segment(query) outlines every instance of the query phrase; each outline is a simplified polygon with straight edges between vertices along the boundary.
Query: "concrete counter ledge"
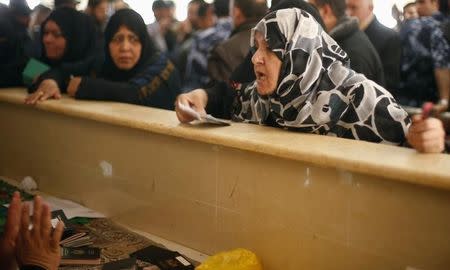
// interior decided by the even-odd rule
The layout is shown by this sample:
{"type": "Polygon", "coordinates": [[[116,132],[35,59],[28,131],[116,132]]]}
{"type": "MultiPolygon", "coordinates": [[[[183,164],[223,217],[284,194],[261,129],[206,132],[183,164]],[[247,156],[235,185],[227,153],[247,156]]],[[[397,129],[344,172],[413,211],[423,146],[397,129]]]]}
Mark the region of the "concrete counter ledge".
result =
{"type": "MultiPolygon", "coordinates": [[[[321,166],[330,167],[377,176],[395,179],[435,187],[450,189],[450,156],[439,154],[419,154],[412,149],[330,137],[305,134],[268,127],[238,123],[234,123],[229,127],[218,127],[180,124],[174,112],[170,111],[112,102],[78,101],[64,96],[61,100],[50,100],[36,105],[37,109],[110,124],[148,131],[159,134],[244,150],[283,158],[312,163],[321,166]]],[[[27,93],[22,89],[1,89],[0,94],[0,102],[22,105],[27,93]]]]}
{"type": "Polygon", "coordinates": [[[395,269],[442,270],[450,268],[450,156],[442,154],[419,154],[413,149],[287,131],[279,129],[239,123],[226,127],[180,124],[174,112],[112,102],[78,101],[67,97],[43,102],[35,106],[24,106],[25,89],[0,89],[0,175],[17,180],[29,175],[36,179],[41,190],[49,194],[73,200],[106,214],[119,223],[172,241],[207,254],[239,247],[251,249],[261,258],[265,270],[332,269],[395,269]]]}

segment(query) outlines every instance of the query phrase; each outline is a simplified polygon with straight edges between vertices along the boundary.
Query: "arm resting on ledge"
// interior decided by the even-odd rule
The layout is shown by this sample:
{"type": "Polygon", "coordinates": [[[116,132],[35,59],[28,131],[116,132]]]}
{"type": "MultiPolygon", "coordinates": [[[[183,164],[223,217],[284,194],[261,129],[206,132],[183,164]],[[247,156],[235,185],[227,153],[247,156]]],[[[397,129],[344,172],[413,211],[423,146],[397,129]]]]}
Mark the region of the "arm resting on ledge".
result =
{"type": "Polygon", "coordinates": [[[134,104],[142,105],[143,103],[139,96],[139,88],[135,85],[129,83],[123,82],[114,82],[103,79],[95,79],[91,78],[83,77],[77,91],[76,90],[75,98],[78,99],[101,100],[105,100],[123,102],[134,104]]]}
{"type": "Polygon", "coordinates": [[[147,86],[141,87],[133,83],[127,82],[114,82],[103,79],[96,79],[83,77],[79,86],[75,94],[76,99],[102,100],[122,102],[165,109],[173,109],[174,105],[175,95],[172,90],[175,90],[171,87],[167,87],[164,82],[157,87],[157,89],[149,90],[147,86]]]}

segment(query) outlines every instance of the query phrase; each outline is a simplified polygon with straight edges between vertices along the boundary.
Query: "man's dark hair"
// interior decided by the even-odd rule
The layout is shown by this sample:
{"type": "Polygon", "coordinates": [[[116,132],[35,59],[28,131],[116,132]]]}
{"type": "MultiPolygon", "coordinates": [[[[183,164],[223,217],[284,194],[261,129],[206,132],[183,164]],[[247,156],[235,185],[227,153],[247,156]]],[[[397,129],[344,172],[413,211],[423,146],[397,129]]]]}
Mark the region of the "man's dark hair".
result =
{"type": "Polygon", "coordinates": [[[346,8],[346,1],[344,0],[316,0],[316,3],[318,7],[321,7],[327,4],[330,5],[331,8],[333,12],[337,19],[339,19],[344,16],[345,16],[346,8]]]}
{"type": "Polygon", "coordinates": [[[202,3],[201,1],[198,9],[198,13],[197,13],[199,17],[204,18],[206,15],[208,11],[211,8],[211,4],[210,4],[206,2],[202,1],[202,3]]]}
{"type": "Polygon", "coordinates": [[[167,1],[161,0],[155,0],[154,2],[153,0],[152,7],[152,11],[154,11],[158,9],[169,8],[168,3],[165,2],[167,1]]]}
{"type": "Polygon", "coordinates": [[[9,8],[12,14],[16,16],[29,16],[31,12],[31,10],[25,0],[11,0],[9,4],[9,8]]]}
{"type": "Polygon", "coordinates": [[[55,8],[59,8],[67,6],[75,5],[79,4],[80,1],[78,0],[54,0],[54,6],[55,8]]]}
{"type": "Polygon", "coordinates": [[[234,2],[234,6],[238,7],[242,13],[248,20],[252,19],[259,20],[264,17],[268,10],[266,1],[256,0],[235,0],[234,2]]]}
{"type": "Polygon", "coordinates": [[[214,0],[213,4],[215,13],[218,17],[224,17],[229,16],[229,0],[214,0]]]}
{"type": "Polygon", "coordinates": [[[200,4],[204,3],[206,1],[202,0],[192,0],[188,2],[188,5],[195,3],[200,4]]]}
{"type": "Polygon", "coordinates": [[[271,6],[270,11],[272,11],[289,8],[297,8],[301,9],[305,11],[314,17],[315,20],[321,25],[323,29],[327,29],[323,21],[317,8],[309,3],[303,0],[282,0],[274,6],[271,6]]]}
{"type": "Polygon", "coordinates": [[[107,0],[89,0],[88,3],[88,7],[93,8],[97,7],[99,5],[104,2],[107,2],[107,0]]]}
{"type": "Polygon", "coordinates": [[[166,0],[166,3],[169,8],[174,8],[175,6],[175,5],[174,1],[170,0],[166,0]]]}
{"type": "Polygon", "coordinates": [[[282,0],[272,0],[271,3],[271,7],[273,7],[279,4],[282,0]]]}

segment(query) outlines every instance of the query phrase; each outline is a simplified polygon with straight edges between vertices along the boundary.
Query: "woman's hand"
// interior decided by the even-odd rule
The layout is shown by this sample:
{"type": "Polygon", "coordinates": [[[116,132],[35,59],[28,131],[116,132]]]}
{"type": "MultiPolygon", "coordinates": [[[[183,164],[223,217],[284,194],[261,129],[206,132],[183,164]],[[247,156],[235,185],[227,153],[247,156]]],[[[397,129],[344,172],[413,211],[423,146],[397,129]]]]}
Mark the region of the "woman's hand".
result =
{"type": "Polygon", "coordinates": [[[72,97],[75,97],[76,93],[77,92],[82,79],[82,77],[72,77],[69,82],[67,90],[67,94],[72,97]]]}
{"type": "Polygon", "coordinates": [[[16,241],[19,233],[20,227],[21,212],[22,206],[21,204],[20,193],[16,191],[13,196],[12,200],[8,209],[8,213],[3,235],[0,241],[0,269],[10,270],[18,268],[15,265],[16,241]]]}
{"type": "Polygon", "coordinates": [[[202,115],[206,115],[205,106],[206,108],[208,97],[206,91],[203,89],[197,89],[190,92],[183,94],[179,95],[176,100],[175,105],[176,114],[178,118],[181,123],[187,123],[195,120],[193,116],[180,109],[178,104],[182,104],[190,107],[202,115]]]}
{"type": "Polygon", "coordinates": [[[445,148],[445,133],[442,122],[438,119],[434,118],[428,118],[423,120],[421,115],[414,115],[412,118],[412,124],[409,129],[407,136],[408,143],[414,148],[418,151],[424,153],[438,153],[442,152],[445,148]]]}
{"type": "Polygon", "coordinates": [[[29,206],[25,204],[22,208],[21,225],[17,243],[17,259],[20,266],[29,265],[39,266],[48,270],[57,270],[60,262],[60,249],[59,244],[63,231],[63,223],[59,222],[52,233],[50,209],[48,205],[43,203],[40,196],[35,196],[32,220],[33,229],[29,229],[30,222],[29,211],[29,206]]]}
{"type": "Polygon", "coordinates": [[[35,105],[38,102],[46,100],[52,98],[56,99],[60,99],[61,97],[61,93],[59,88],[55,80],[51,79],[47,79],[42,81],[37,90],[37,91],[29,95],[25,100],[25,104],[35,105]]]}

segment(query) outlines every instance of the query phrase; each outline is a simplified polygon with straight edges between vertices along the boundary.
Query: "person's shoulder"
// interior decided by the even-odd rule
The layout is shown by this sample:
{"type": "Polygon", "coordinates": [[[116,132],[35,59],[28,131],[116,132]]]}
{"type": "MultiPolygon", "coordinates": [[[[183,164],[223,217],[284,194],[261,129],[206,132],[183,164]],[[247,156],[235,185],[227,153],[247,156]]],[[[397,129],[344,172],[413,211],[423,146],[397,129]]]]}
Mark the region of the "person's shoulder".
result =
{"type": "Polygon", "coordinates": [[[377,52],[374,46],[366,34],[362,31],[358,29],[358,30],[354,31],[350,34],[346,40],[346,44],[347,43],[349,47],[363,51],[377,52]]]}
{"type": "Polygon", "coordinates": [[[403,30],[402,28],[402,32],[404,35],[411,36],[429,36],[438,31],[441,31],[441,23],[434,19],[433,17],[428,16],[426,17],[422,17],[417,19],[409,20],[405,24],[403,30]]]}
{"type": "Polygon", "coordinates": [[[421,22],[419,18],[415,18],[417,19],[411,19],[405,20],[402,26],[401,30],[401,34],[407,35],[411,35],[409,33],[415,32],[419,31],[422,27],[422,26],[421,22]]]}
{"type": "Polygon", "coordinates": [[[231,31],[233,27],[233,24],[231,18],[222,18],[218,20],[215,26],[216,30],[219,31],[231,31]]]}
{"type": "Polygon", "coordinates": [[[216,47],[223,47],[225,48],[230,46],[239,45],[244,45],[247,47],[249,47],[250,46],[248,41],[250,40],[251,34],[251,29],[246,30],[242,31],[236,33],[225,40],[216,47]],[[244,41],[247,41],[246,44],[241,44],[246,42],[244,41]]]}
{"type": "Polygon", "coordinates": [[[382,32],[383,35],[392,36],[396,36],[400,35],[394,30],[388,27],[383,24],[375,17],[371,25],[373,24],[373,26],[378,32],[382,32]]]}
{"type": "Polygon", "coordinates": [[[375,70],[377,66],[381,66],[381,62],[379,58],[378,54],[374,46],[364,32],[360,30],[355,31],[344,40],[341,47],[347,52],[351,60],[351,67],[354,64],[358,66],[365,66],[366,69],[373,69],[375,70]]]}

